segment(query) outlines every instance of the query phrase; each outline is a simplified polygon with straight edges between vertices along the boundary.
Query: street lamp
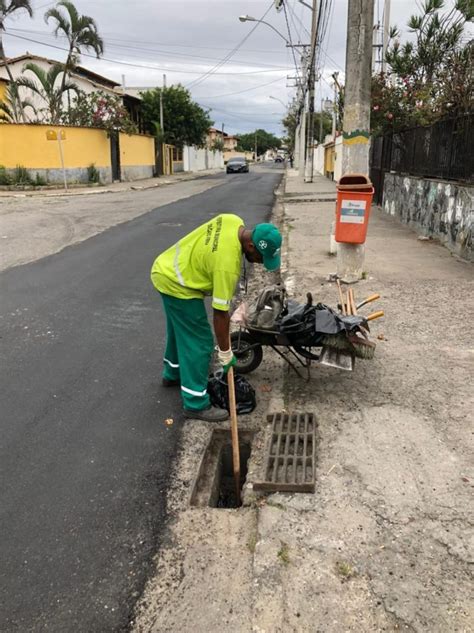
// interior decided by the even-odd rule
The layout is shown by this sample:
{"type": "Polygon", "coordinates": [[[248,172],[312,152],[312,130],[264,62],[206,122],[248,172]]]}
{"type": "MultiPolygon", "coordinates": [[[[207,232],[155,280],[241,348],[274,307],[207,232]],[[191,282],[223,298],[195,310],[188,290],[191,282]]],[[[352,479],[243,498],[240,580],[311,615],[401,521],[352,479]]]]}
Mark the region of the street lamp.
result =
{"type": "Polygon", "coordinates": [[[288,107],[283,101],[278,98],[275,97],[270,95],[269,98],[275,100],[276,100],[282,104],[285,109],[289,108],[288,107]]]}
{"type": "Polygon", "coordinates": [[[284,40],[287,45],[290,45],[290,42],[271,24],[263,20],[255,19],[257,18],[247,15],[241,15],[240,17],[239,15],[239,20],[243,23],[249,21],[254,22],[258,22],[264,24],[268,26],[274,31],[284,40]]]}

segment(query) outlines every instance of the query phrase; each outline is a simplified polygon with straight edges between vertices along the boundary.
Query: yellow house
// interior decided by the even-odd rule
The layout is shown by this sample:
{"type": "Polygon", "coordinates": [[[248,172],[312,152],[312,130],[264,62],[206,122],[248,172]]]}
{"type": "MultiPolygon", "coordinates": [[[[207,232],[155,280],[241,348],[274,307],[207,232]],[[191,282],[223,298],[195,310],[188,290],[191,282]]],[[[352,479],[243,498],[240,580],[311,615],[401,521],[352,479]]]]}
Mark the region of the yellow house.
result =
{"type": "MultiPolygon", "coordinates": [[[[65,176],[70,183],[90,183],[93,174],[99,174],[101,184],[119,180],[129,181],[152,177],[155,173],[156,162],[155,139],[151,136],[143,134],[108,133],[104,128],[97,128],[53,125],[41,122],[12,123],[0,121],[0,165],[13,172],[17,166],[26,167],[32,179],[38,178],[52,184],[63,182],[65,176]]],[[[121,97],[131,119],[142,129],[140,99],[117,90],[118,84],[78,66],[75,71],[75,79],[82,78],[81,89],[89,82],[87,93],[96,90],[103,90],[121,97]]],[[[17,72],[25,61],[33,60],[46,69],[56,61],[28,54],[9,61],[9,67],[17,72]]],[[[0,61],[0,99],[5,100],[8,79],[5,75],[5,64],[0,61]]]]}

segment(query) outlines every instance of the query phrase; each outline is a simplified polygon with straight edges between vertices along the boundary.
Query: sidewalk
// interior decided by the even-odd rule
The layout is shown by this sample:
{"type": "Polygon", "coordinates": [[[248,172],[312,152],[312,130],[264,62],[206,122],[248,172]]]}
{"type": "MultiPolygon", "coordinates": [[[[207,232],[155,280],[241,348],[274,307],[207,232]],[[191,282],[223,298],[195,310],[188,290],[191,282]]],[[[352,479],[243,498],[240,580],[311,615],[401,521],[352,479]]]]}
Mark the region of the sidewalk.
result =
{"type": "MultiPolygon", "coordinates": [[[[320,423],[316,495],[273,495],[259,512],[257,544],[254,565],[258,584],[253,621],[259,631],[299,631],[466,631],[474,629],[473,595],[468,562],[473,562],[472,499],[474,480],[472,445],[472,375],[474,358],[471,334],[466,326],[472,315],[468,297],[473,297],[473,266],[454,259],[446,249],[433,243],[417,241],[416,234],[374,208],[370,222],[366,253],[367,279],[353,287],[358,300],[378,291],[383,297],[365,313],[384,308],[386,317],[372,324],[372,338],[378,343],[374,361],[357,361],[353,374],[317,367],[308,385],[290,374],[284,376],[283,393],[271,403],[271,410],[314,411],[320,423]],[[290,562],[284,567],[278,564],[277,553],[285,542],[290,562]]],[[[287,174],[285,212],[287,255],[286,284],[301,300],[310,289],[316,300],[336,305],[336,285],[325,280],[336,268],[335,258],[328,256],[330,227],[334,216],[335,184],[320,176],[307,185],[292,170],[287,174]],[[298,197],[321,199],[315,203],[294,202],[298,197]]]]}
{"type": "MultiPolygon", "coordinates": [[[[188,507],[188,496],[199,458],[210,432],[205,423],[184,426],[182,452],[168,502],[170,529],[157,557],[155,573],[136,612],[135,632],[324,633],[396,631],[400,630],[439,633],[474,630],[473,593],[469,565],[473,561],[472,498],[474,479],[472,452],[472,381],[473,359],[470,299],[473,295],[473,265],[457,260],[434,242],[420,242],[410,230],[374,208],[371,218],[366,251],[367,278],[354,286],[357,300],[379,291],[382,297],[372,309],[384,309],[386,317],[372,324],[372,338],[378,343],[373,361],[357,361],[353,374],[315,366],[309,384],[286,371],[278,357],[267,350],[261,367],[249,376],[260,400],[254,415],[239,418],[240,427],[256,430],[245,494],[246,506],[236,511],[188,507]],[[258,499],[252,492],[252,482],[261,479],[260,466],[267,411],[313,411],[318,422],[316,494],[276,494],[258,499]]],[[[337,287],[326,279],[336,268],[335,258],[328,255],[330,226],[334,215],[335,185],[321,176],[306,184],[290,169],[282,199],[285,247],[283,278],[292,297],[302,299],[311,290],[316,301],[337,304],[337,287]]],[[[260,287],[270,281],[263,276],[255,281],[260,287]]]]}
{"type": "Polygon", "coordinates": [[[49,197],[91,195],[96,195],[106,193],[112,193],[135,190],[144,190],[173,184],[187,180],[192,180],[224,172],[223,168],[221,169],[213,169],[194,172],[179,173],[167,176],[163,176],[128,182],[117,182],[102,186],[93,186],[89,187],[85,186],[71,185],[66,193],[63,187],[53,188],[47,188],[35,190],[0,190],[0,198],[21,197],[49,197]]]}

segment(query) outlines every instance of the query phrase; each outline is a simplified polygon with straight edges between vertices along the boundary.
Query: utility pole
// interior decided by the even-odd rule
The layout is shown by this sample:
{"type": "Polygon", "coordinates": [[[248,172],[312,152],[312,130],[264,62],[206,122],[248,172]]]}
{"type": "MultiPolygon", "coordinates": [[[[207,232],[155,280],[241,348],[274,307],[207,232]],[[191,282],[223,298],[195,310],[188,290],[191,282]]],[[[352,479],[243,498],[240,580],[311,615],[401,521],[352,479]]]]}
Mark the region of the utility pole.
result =
{"type": "Polygon", "coordinates": [[[163,102],[163,92],[166,87],[166,74],[163,74],[163,85],[161,90],[160,91],[160,125],[162,137],[164,134],[164,123],[163,102]]]}
{"type": "Polygon", "coordinates": [[[308,108],[309,112],[308,117],[308,125],[306,147],[305,182],[313,182],[314,158],[314,114],[315,92],[315,70],[316,52],[317,30],[317,19],[318,15],[317,8],[317,0],[313,0],[312,13],[312,22],[310,52],[310,59],[308,71],[308,108]]]}
{"type": "Polygon", "coordinates": [[[255,131],[255,162],[257,162],[257,131],[255,131]]]}
{"type": "MultiPolygon", "coordinates": [[[[342,161],[342,174],[358,173],[367,175],[369,170],[370,113],[371,83],[372,42],[374,9],[374,0],[348,0],[348,24],[346,54],[343,134],[342,161]]],[[[358,281],[362,276],[365,253],[365,244],[339,243],[337,257],[338,276],[348,282],[358,281]]]]}
{"type": "Polygon", "coordinates": [[[337,111],[338,89],[340,89],[338,82],[338,78],[339,72],[334,72],[332,76],[334,80],[334,86],[333,107],[332,128],[332,132],[333,142],[335,143],[336,139],[337,127],[337,111]]]}
{"type": "Polygon", "coordinates": [[[390,29],[390,20],[391,0],[385,0],[384,7],[384,22],[383,29],[382,52],[382,61],[381,68],[383,73],[385,73],[386,67],[386,62],[385,60],[388,44],[390,29]]]}
{"type": "Polygon", "coordinates": [[[320,121],[319,130],[319,143],[322,144],[323,140],[323,99],[321,99],[320,121]]]}
{"type": "MultiPolygon", "coordinates": [[[[306,141],[307,135],[307,94],[304,85],[301,85],[300,91],[301,93],[301,103],[299,121],[299,148],[298,167],[299,175],[305,177],[305,169],[307,154],[306,155],[307,145],[306,141]]],[[[302,76],[305,77],[307,71],[309,58],[305,49],[303,60],[303,69],[302,76]]]]}

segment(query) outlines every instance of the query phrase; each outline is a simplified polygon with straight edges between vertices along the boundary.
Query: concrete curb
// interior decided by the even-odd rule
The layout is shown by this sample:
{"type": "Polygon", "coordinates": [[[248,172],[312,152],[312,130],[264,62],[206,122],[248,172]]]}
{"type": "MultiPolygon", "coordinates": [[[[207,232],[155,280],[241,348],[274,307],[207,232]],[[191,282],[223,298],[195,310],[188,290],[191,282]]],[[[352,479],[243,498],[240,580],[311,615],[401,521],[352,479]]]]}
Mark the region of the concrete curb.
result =
{"type": "Polygon", "coordinates": [[[122,183],[115,188],[111,186],[101,188],[87,189],[78,188],[69,191],[57,190],[25,191],[0,191],[0,199],[5,198],[13,198],[38,197],[42,198],[55,197],[67,197],[91,195],[97,195],[133,191],[142,191],[170,185],[189,180],[194,180],[203,178],[221,173],[224,173],[223,169],[208,170],[204,173],[194,172],[192,175],[174,176],[172,180],[157,178],[157,182],[153,182],[148,184],[138,184],[142,181],[135,181],[128,184],[122,183]]]}

